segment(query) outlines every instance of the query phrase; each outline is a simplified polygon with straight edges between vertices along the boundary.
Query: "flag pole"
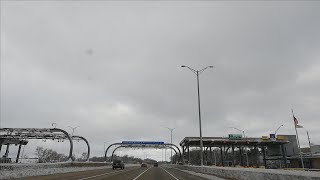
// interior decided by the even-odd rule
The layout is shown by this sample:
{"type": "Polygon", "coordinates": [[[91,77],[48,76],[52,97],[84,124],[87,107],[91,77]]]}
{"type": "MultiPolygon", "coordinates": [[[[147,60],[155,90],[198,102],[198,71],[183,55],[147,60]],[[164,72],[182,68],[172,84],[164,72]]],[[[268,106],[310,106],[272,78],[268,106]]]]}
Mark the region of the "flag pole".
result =
{"type": "Polygon", "coordinates": [[[293,114],[293,110],[292,108],[292,113],[294,120],[294,125],[296,133],[297,139],[296,138],[299,149],[301,162],[303,170],[304,170],[304,164],[302,156],[302,154],[300,146],[299,139],[296,126],[294,112],[293,114]]]}
{"type": "Polygon", "coordinates": [[[312,156],[311,147],[310,139],[308,131],[307,132],[308,140],[310,151],[311,156],[312,156]]]}

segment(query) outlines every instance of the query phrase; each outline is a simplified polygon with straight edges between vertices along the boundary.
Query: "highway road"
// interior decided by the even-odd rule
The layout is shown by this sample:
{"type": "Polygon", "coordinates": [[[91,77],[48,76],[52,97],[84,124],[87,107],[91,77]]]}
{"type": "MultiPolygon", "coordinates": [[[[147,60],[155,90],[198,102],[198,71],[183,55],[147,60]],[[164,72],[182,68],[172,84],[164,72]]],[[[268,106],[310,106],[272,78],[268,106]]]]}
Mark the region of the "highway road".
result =
{"type": "MultiPolygon", "coordinates": [[[[112,168],[108,169],[104,169],[84,171],[66,173],[49,175],[41,176],[26,177],[20,179],[29,180],[206,180],[204,178],[187,173],[177,169],[168,168],[160,167],[162,166],[156,167],[151,166],[147,167],[128,167],[123,170],[117,169],[119,170],[112,170],[112,168]]],[[[221,178],[216,178],[219,179],[221,178]]]]}

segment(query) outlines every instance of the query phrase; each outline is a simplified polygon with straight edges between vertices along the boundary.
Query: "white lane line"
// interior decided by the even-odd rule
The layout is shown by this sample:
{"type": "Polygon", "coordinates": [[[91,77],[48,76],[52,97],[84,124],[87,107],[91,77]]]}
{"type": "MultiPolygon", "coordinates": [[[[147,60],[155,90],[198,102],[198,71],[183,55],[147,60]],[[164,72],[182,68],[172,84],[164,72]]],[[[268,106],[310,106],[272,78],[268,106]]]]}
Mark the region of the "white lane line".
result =
{"type": "Polygon", "coordinates": [[[174,176],[166,170],[164,168],[160,167],[161,168],[170,175],[176,180],[180,180],[174,176]]]}
{"type": "Polygon", "coordinates": [[[138,179],[139,177],[151,168],[152,167],[149,168],[143,172],[133,179],[134,180],[138,179]]]}
{"type": "Polygon", "coordinates": [[[113,171],[115,172],[111,172],[97,175],[93,176],[91,176],[83,178],[77,179],[80,180],[84,180],[93,178],[106,175],[111,174],[118,172],[121,172],[119,171],[113,171]]]}

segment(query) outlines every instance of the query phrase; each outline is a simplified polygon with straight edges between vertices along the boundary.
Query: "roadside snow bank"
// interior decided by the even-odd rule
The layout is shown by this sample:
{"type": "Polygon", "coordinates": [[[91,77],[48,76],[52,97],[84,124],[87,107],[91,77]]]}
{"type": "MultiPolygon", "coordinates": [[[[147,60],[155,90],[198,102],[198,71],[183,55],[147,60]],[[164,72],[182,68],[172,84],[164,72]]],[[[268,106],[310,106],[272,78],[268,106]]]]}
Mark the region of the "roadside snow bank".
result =
{"type": "MultiPolygon", "coordinates": [[[[67,162],[63,163],[55,163],[33,164],[0,164],[0,179],[4,179],[19,178],[31,176],[47,175],[52,174],[63,173],[81,171],[111,168],[111,163],[104,163],[84,162],[67,162]]],[[[126,167],[136,166],[138,165],[132,164],[126,164],[126,167]]]]}
{"type": "Polygon", "coordinates": [[[24,164],[23,163],[18,164],[14,163],[11,164],[7,163],[0,163],[0,170],[15,170],[29,168],[52,168],[71,167],[94,167],[105,166],[109,166],[112,164],[108,162],[107,163],[103,162],[62,162],[60,163],[42,163],[32,164],[28,163],[24,164]]]}
{"type": "Polygon", "coordinates": [[[191,171],[199,173],[214,175],[219,177],[226,178],[233,178],[239,180],[258,180],[256,179],[263,180],[275,180],[273,179],[282,180],[320,180],[320,172],[301,171],[289,170],[264,169],[246,168],[221,167],[209,166],[196,166],[176,165],[168,165],[168,167],[171,167],[179,169],[191,171]]]}

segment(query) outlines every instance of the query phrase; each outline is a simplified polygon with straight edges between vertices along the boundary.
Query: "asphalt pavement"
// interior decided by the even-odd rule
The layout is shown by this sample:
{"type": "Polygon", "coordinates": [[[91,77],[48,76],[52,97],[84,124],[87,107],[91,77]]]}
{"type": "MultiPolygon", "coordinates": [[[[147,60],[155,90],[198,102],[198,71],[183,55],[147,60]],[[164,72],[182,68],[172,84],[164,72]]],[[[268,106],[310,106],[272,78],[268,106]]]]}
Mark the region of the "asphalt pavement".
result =
{"type": "Polygon", "coordinates": [[[66,173],[57,174],[41,176],[37,176],[21,178],[19,179],[30,180],[206,180],[206,178],[201,177],[190,174],[177,169],[165,168],[160,166],[158,167],[149,166],[147,167],[128,167],[123,170],[117,169],[118,170],[107,169],[91,170],[66,173]]]}

